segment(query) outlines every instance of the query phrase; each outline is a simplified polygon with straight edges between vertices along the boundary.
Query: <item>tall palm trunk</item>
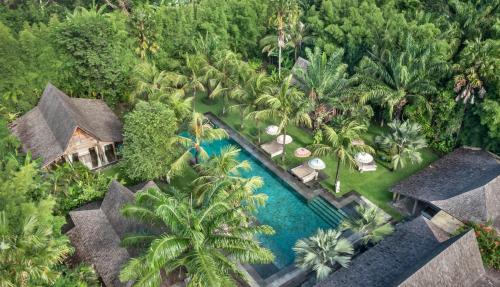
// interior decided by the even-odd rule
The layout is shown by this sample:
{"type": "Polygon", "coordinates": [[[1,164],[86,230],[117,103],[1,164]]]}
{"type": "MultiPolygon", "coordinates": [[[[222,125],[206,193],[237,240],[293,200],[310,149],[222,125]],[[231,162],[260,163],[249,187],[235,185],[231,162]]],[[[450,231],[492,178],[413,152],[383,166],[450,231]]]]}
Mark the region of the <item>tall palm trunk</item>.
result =
{"type": "Polygon", "coordinates": [[[337,190],[338,180],[339,176],[340,164],[341,164],[340,157],[338,157],[337,167],[336,169],[335,184],[335,190],[337,190]]]}
{"type": "Polygon", "coordinates": [[[285,160],[285,156],[286,152],[285,145],[286,131],[286,127],[284,127],[283,130],[283,141],[282,146],[283,150],[282,157],[282,161],[284,164],[285,160]]]}

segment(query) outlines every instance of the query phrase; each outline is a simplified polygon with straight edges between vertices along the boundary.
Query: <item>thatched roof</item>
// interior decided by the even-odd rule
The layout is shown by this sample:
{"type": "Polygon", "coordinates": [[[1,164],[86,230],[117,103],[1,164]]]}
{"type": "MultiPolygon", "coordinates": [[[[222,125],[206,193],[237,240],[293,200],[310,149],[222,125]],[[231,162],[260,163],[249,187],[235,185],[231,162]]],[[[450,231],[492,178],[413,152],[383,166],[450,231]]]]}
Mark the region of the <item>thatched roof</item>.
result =
{"type": "Polygon", "coordinates": [[[482,279],[485,272],[473,230],[449,239],[447,235],[425,218],[421,216],[411,221],[398,225],[394,233],[375,246],[355,258],[349,268],[344,268],[332,274],[324,281],[316,285],[322,287],[345,286],[381,286],[456,286],[458,281],[460,286],[471,286],[476,282],[482,279]]]}
{"type": "Polygon", "coordinates": [[[292,75],[291,83],[301,88],[304,88],[305,84],[306,83],[302,83],[295,75],[299,69],[305,73],[307,70],[310,63],[309,61],[301,57],[299,57],[295,63],[292,69],[293,77],[292,75]]]}
{"type": "Polygon", "coordinates": [[[50,83],[46,87],[40,100],[37,106],[11,124],[11,130],[21,141],[25,152],[30,150],[35,158],[40,157],[44,159],[44,166],[48,165],[64,153],[73,134],[78,127],[98,140],[105,142],[122,142],[122,125],[120,121],[107,105],[101,100],[70,98],[50,83]]]}
{"type": "Polygon", "coordinates": [[[500,162],[498,158],[486,151],[467,148],[459,148],[438,160],[425,169],[404,180],[392,188],[390,192],[396,192],[431,204],[459,219],[465,221],[474,221],[485,222],[489,220],[497,220],[500,216],[500,162]]]}
{"type": "MultiPolygon", "coordinates": [[[[70,211],[70,217],[76,226],[67,233],[76,249],[78,256],[83,259],[86,263],[93,265],[96,271],[103,280],[106,286],[130,286],[131,282],[125,283],[120,282],[118,276],[122,267],[131,257],[136,255],[134,250],[127,249],[120,246],[120,243],[127,233],[139,232],[147,228],[142,225],[121,215],[120,210],[123,205],[134,201],[134,193],[116,181],[113,181],[101,205],[96,209],[81,210],[70,211]]],[[[152,182],[148,182],[146,186],[159,188],[152,182]]]]}

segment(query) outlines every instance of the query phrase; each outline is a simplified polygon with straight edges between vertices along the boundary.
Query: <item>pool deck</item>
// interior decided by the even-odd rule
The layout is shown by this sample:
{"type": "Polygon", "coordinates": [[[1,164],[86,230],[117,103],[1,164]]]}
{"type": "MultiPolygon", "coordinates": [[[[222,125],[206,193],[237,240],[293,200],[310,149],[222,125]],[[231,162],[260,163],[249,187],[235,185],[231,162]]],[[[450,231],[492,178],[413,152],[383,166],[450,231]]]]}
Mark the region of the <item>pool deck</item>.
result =
{"type": "Polygon", "coordinates": [[[209,112],[204,114],[210,121],[219,127],[224,129],[228,133],[230,137],[247,151],[251,153],[254,157],[260,161],[263,165],[289,184],[293,189],[301,195],[308,201],[322,193],[322,189],[314,189],[310,188],[301,182],[285,170],[275,164],[263,150],[256,146],[243,136],[212,113],[209,112]]]}
{"type": "MultiPolygon", "coordinates": [[[[320,196],[334,206],[339,209],[343,208],[352,203],[377,207],[367,199],[354,191],[349,192],[343,196],[337,197],[324,188],[315,188],[316,185],[309,186],[304,184],[295,177],[278,165],[259,147],[255,145],[237,131],[228,125],[211,112],[203,114],[214,124],[219,127],[224,129],[233,140],[258,160],[267,168],[278,176],[283,180],[305,199],[309,201],[318,196],[320,196]]],[[[276,273],[265,279],[261,277],[251,265],[245,264],[240,266],[242,270],[247,273],[249,281],[249,286],[254,287],[270,286],[274,287],[291,286],[297,286],[304,282],[311,273],[311,271],[305,271],[298,268],[293,265],[289,265],[276,273]]],[[[359,242],[359,234],[353,234],[347,239],[353,242],[359,242]]],[[[387,222],[391,218],[388,214],[384,212],[387,222]]]]}

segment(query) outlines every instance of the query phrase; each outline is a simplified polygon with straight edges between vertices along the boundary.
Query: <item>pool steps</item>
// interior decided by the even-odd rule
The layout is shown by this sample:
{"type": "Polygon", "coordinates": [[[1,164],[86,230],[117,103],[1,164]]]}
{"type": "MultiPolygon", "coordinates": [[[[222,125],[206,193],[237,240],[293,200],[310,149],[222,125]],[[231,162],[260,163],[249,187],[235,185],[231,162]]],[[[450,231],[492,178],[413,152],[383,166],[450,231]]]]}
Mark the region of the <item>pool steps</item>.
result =
{"type": "Polygon", "coordinates": [[[344,219],[349,216],[342,211],[335,208],[323,198],[318,196],[309,202],[309,207],[324,220],[335,229],[344,219]]]}

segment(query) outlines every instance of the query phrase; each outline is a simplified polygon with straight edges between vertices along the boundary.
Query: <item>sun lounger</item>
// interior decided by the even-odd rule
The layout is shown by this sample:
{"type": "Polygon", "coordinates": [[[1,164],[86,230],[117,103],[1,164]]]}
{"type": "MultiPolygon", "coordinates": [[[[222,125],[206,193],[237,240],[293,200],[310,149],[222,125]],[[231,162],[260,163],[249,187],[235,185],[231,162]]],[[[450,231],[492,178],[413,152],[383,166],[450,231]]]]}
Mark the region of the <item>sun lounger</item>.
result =
{"type": "Polygon", "coordinates": [[[306,165],[301,165],[291,169],[291,173],[298,178],[304,183],[305,183],[309,182],[313,180],[318,177],[318,172],[315,170],[306,165]]]}
{"type": "Polygon", "coordinates": [[[260,146],[267,154],[269,154],[271,158],[282,154],[283,152],[283,145],[276,142],[277,141],[273,141],[271,142],[265,143],[260,146]]]}
{"type": "Polygon", "coordinates": [[[357,162],[358,169],[360,172],[369,171],[375,171],[377,170],[377,166],[375,162],[375,161],[370,162],[372,163],[365,164],[357,162]]]}

